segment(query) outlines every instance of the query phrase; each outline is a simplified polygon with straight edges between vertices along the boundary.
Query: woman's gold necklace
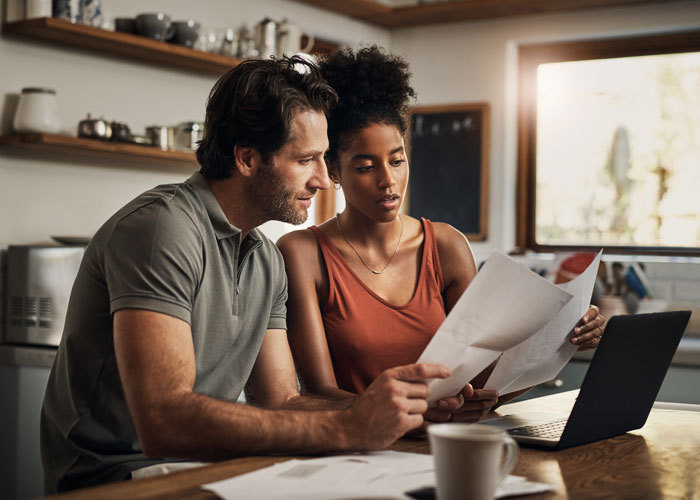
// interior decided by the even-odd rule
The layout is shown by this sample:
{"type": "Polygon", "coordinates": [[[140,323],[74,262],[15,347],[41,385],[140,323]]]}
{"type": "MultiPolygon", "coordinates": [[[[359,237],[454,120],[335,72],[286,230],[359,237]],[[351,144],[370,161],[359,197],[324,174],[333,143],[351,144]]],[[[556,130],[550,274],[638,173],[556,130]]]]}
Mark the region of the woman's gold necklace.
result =
{"type": "Polygon", "coordinates": [[[380,270],[376,270],[369,266],[355,248],[350,242],[346,236],[343,230],[339,220],[339,213],[337,213],[335,218],[339,229],[345,241],[350,247],[358,257],[363,265],[374,274],[377,275],[382,274],[388,267],[397,253],[400,246],[403,230],[403,223],[401,218],[399,215],[399,219],[401,226],[400,233],[396,247],[392,255],[389,259],[384,267],[380,270]]]}

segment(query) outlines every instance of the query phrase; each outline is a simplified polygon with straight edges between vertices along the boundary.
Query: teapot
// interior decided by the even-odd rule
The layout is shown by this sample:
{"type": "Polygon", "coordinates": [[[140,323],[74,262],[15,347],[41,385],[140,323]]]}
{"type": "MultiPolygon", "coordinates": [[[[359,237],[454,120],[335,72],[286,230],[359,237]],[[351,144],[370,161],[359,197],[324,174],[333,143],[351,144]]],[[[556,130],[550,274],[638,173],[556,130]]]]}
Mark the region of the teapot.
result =
{"type": "Polygon", "coordinates": [[[309,33],[304,33],[298,25],[284,18],[277,27],[277,39],[276,52],[278,56],[292,56],[298,53],[308,53],[312,48],[314,44],[314,37],[309,33]],[[307,43],[302,47],[301,43],[304,36],[307,38],[307,43]]]}

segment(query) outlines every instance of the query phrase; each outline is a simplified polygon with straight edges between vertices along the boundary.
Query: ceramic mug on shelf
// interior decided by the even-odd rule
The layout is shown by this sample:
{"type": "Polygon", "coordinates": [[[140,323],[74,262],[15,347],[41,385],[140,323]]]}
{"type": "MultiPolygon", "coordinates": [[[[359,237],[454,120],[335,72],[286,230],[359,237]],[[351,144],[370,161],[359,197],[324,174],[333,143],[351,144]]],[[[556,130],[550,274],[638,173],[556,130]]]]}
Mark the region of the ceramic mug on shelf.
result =
{"type": "Polygon", "coordinates": [[[174,27],[171,22],[170,17],[162,12],[156,13],[146,13],[135,16],[138,33],[143,36],[157,40],[164,41],[172,37],[174,31],[174,27]]]}
{"type": "Polygon", "coordinates": [[[94,27],[98,27],[102,26],[103,18],[100,0],[79,0],[79,10],[80,22],[94,27]]]}
{"type": "Polygon", "coordinates": [[[13,121],[13,127],[15,131],[22,133],[57,133],[60,128],[60,124],[57,113],[57,103],[55,90],[47,88],[31,87],[27,87],[22,89],[15,115],[13,121]]]}
{"type": "Polygon", "coordinates": [[[184,21],[172,22],[173,30],[173,36],[169,41],[176,44],[192,48],[199,38],[200,24],[193,20],[188,20],[184,21]]]}
{"type": "Polygon", "coordinates": [[[438,500],[461,500],[467,498],[473,500],[492,500],[497,486],[508,474],[516,464],[519,450],[517,443],[501,429],[484,425],[474,424],[446,423],[430,425],[427,430],[431,449],[434,459],[438,500]]]}
{"type": "Polygon", "coordinates": [[[137,34],[137,28],[135,18],[119,17],[114,19],[114,30],[120,32],[133,34],[137,34]]]}
{"type": "Polygon", "coordinates": [[[291,56],[300,53],[309,53],[314,44],[314,38],[312,34],[303,32],[301,28],[296,24],[283,18],[277,29],[277,55],[281,57],[282,55],[291,56]],[[306,37],[306,44],[302,46],[302,39],[306,37]]]}
{"type": "Polygon", "coordinates": [[[53,17],[59,18],[74,23],[83,21],[80,15],[80,0],[53,0],[53,17]]]}
{"type": "Polygon", "coordinates": [[[26,0],[25,5],[25,18],[27,19],[48,17],[52,17],[52,0],[26,0]]]}

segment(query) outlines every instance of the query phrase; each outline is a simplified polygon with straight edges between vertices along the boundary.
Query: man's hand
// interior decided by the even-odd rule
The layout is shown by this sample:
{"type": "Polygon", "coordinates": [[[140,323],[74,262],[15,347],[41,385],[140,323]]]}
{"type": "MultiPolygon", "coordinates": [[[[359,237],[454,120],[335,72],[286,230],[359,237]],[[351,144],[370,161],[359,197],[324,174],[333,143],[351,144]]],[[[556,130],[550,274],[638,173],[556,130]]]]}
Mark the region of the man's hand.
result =
{"type": "Polygon", "coordinates": [[[354,401],[349,411],[351,448],[368,450],[383,449],[411,430],[421,426],[423,422],[423,415],[428,408],[427,399],[429,395],[428,379],[449,377],[449,370],[442,365],[424,364],[413,364],[393,368],[385,371],[369,386],[365,392],[354,401]]]}
{"type": "Polygon", "coordinates": [[[604,327],[606,320],[604,316],[600,314],[599,308],[595,305],[591,305],[574,329],[574,336],[570,338],[570,342],[579,346],[578,350],[583,351],[596,348],[600,342],[604,331],[604,327]]]}

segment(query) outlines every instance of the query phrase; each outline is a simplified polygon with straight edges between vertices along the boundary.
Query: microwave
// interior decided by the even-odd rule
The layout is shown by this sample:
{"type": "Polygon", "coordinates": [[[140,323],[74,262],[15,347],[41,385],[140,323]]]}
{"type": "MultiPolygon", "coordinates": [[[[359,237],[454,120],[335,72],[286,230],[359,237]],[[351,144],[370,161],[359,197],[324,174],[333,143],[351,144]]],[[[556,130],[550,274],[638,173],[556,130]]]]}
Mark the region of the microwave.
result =
{"type": "Polygon", "coordinates": [[[40,345],[44,346],[59,346],[62,334],[71,290],[85,250],[85,246],[15,245],[10,245],[7,250],[6,261],[5,318],[3,338],[4,343],[40,345]]]}

